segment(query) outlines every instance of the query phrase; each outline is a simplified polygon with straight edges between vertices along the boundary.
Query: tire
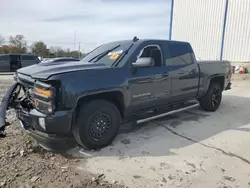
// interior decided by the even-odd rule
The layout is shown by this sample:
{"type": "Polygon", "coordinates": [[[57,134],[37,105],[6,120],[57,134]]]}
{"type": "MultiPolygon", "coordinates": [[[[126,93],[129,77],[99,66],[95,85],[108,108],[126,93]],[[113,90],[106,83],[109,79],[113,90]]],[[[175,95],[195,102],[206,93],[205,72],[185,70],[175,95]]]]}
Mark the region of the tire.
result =
{"type": "Polygon", "coordinates": [[[119,131],[121,122],[121,116],[119,111],[115,105],[107,101],[103,100],[94,100],[85,103],[81,106],[77,114],[76,120],[76,124],[74,125],[72,130],[75,140],[83,147],[90,150],[94,150],[102,148],[107,146],[111,144],[116,137],[119,131]]]}
{"type": "Polygon", "coordinates": [[[206,111],[214,112],[215,111],[218,109],[221,103],[222,97],[222,90],[221,86],[217,83],[211,83],[208,90],[206,95],[204,96],[199,100],[201,108],[206,111]]]}

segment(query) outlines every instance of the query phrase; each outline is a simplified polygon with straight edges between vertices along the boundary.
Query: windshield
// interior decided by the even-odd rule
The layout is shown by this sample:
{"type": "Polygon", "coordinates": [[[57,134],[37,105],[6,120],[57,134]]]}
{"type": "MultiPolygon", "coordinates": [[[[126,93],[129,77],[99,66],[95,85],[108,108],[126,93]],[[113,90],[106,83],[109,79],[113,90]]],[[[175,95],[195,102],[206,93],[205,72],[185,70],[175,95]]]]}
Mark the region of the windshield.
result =
{"type": "Polygon", "coordinates": [[[111,67],[116,60],[130,47],[132,43],[131,41],[126,41],[128,42],[115,42],[102,45],[98,47],[85,56],[81,61],[87,62],[98,63],[102,63],[106,65],[111,67]]]}

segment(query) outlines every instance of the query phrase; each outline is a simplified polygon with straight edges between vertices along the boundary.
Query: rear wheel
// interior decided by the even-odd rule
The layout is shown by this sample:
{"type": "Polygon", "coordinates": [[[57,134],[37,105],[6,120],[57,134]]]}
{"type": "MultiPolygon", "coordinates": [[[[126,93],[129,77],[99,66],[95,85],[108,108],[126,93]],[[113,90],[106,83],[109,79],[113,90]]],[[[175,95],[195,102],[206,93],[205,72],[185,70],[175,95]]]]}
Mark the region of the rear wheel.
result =
{"type": "Polygon", "coordinates": [[[199,100],[201,108],[205,110],[206,111],[216,111],[220,105],[221,104],[222,94],[222,89],[220,85],[216,83],[211,83],[208,90],[207,94],[199,100]]]}
{"type": "Polygon", "coordinates": [[[73,134],[76,140],[79,144],[85,148],[90,149],[98,149],[110,145],[117,135],[120,127],[121,117],[119,111],[115,105],[107,101],[103,100],[94,100],[85,103],[81,106],[78,112],[76,120],[76,125],[73,126],[73,134]]]}

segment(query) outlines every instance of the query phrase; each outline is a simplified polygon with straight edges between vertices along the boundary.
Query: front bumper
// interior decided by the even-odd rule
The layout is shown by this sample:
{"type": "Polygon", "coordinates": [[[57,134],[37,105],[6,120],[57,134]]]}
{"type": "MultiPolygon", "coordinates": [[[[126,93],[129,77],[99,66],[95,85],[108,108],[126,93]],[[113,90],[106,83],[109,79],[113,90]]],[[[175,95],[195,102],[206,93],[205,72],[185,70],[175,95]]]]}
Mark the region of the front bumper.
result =
{"type": "Polygon", "coordinates": [[[17,111],[16,112],[18,119],[22,121],[24,126],[42,132],[49,134],[64,135],[70,135],[71,133],[71,122],[73,114],[73,112],[69,111],[58,111],[54,113],[56,114],[50,115],[46,115],[34,109],[28,112],[24,109],[20,108],[15,110],[17,111]],[[43,127],[39,122],[39,119],[43,119],[44,125],[43,127]]]}
{"type": "Polygon", "coordinates": [[[28,134],[32,137],[40,144],[44,147],[51,150],[60,150],[65,149],[71,147],[75,147],[76,143],[72,136],[70,131],[71,119],[69,118],[71,113],[69,112],[58,112],[54,114],[56,115],[51,116],[47,116],[41,113],[36,110],[32,110],[28,112],[22,109],[18,109],[17,111],[16,109],[17,116],[20,122],[20,124],[28,134]],[[45,126],[41,126],[39,122],[39,118],[43,118],[45,123],[45,126]]]}
{"type": "Polygon", "coordinates": [[[43,147],[48,150],[55,151],[66,150],[66,149],[74,147],[76,144],[75,139],[74,141],[73,137],[66,137],[54,135],[48,134],[35,130],[25,127],[22,121],[20,121],[20,125],[24,128],[25,132],[33,138],[43,147]]]}

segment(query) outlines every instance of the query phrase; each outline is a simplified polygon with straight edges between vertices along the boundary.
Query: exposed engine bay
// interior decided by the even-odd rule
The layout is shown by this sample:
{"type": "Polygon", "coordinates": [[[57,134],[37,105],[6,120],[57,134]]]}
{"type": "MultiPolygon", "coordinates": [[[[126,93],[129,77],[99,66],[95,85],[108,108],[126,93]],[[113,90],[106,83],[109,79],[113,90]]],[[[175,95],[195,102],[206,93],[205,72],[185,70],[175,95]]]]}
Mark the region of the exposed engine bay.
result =
{"type": "Polygon", "coordinates": [[[32,95],[31,90],[33,89],[30,89],[20,84],[17,84],[17,86],[13,92],[10,98],[9,103],[9,107],[14,109],[23,108],[27,110],[28,111],[32,110],[34,108],[33,106],[34,102],[32,98],[32,95]]]}

